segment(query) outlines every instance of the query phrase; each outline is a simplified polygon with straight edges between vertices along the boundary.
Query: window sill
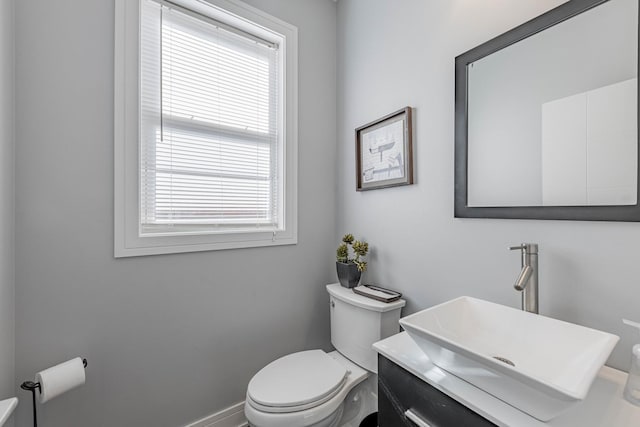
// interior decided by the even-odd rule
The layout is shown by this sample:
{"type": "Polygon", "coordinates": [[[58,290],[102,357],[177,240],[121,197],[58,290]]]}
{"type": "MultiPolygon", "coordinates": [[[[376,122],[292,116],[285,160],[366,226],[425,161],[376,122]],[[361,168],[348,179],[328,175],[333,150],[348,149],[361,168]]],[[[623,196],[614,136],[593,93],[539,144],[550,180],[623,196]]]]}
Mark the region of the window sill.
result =
{"type": "Polygon", "coordinates": [[[261,247],[265,247],[297,244],[297,238],[293,235],[266,233],[245,233],[243,234],[212,236],[164,236],[142,237],[131,239],[116,240],[114,254],[115,258],[194,252],[261,247]]]}

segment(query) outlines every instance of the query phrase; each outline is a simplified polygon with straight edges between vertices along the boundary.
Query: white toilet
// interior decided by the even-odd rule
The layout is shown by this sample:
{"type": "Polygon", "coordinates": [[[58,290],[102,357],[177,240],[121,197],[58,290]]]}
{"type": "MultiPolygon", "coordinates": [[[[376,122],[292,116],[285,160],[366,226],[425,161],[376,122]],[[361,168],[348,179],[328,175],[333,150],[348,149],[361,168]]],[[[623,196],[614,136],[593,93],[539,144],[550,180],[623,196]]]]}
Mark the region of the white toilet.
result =
{"type": "Polygon", "coordinates": [[[295,353],[279,358],[263,368],[252,378],[248,386],[245,405],[245,414],[251,427],[358,427],[367,416],[377,411],[377,354],[372,348],[373,343],[399,332],[400,312],[406,301],[400,300],[390,303],[384,303],[356,294],[351,290],[336,284],[326,285],[330,296],[331,340],[337,351],[326,353],[320,349],[295,353]]]}

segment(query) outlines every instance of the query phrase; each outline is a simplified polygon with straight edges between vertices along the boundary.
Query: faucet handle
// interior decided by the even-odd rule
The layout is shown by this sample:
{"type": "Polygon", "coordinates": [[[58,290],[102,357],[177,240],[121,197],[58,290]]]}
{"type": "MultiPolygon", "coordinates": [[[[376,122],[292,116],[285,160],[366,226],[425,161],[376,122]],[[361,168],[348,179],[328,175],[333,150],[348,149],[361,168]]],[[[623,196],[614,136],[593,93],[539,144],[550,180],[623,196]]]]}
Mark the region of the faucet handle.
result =
{"type": "Polygon", "coordinates": [[[538,244],[534,243],[523,243],[518,246],[511,246],[510,245],[509,250],[521,250],[523,254],[537,254],[538,252],[538,244]]]}

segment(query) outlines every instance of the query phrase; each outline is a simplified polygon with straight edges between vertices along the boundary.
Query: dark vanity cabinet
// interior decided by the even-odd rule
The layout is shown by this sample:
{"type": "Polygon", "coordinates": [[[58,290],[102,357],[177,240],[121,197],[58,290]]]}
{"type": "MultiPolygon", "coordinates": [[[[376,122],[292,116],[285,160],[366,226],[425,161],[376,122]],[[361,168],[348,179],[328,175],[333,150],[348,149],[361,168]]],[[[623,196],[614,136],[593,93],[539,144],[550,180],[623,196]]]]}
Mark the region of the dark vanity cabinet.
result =
{"type": "Polygon", "coordinates": [[[379,410],[378,417],[379,427],[487,427],[495,425],[471,410],[389,360],[383,356],[378,355],[378,369],[379,373],[378,388],[379,410]]]}

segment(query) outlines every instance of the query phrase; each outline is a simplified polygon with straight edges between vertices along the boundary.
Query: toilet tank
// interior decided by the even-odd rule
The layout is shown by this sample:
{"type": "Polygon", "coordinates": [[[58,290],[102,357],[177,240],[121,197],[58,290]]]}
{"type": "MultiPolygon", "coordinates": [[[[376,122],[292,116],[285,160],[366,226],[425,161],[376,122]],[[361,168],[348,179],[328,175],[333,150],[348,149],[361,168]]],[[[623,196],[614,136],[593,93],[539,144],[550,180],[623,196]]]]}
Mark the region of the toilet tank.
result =
{"type": "Polygon", "coordinates": [[[399,321],[401,309],[407,303],[402,299],[389,303],[385,303],[356,294],[351,289],[343,287],[339,284],[326,285],[330,296],[331,340],[333,345],[341,354],[362,367],[377,374],[377,353],[371,348],[374,343],[399,332],[399,321]]]}

